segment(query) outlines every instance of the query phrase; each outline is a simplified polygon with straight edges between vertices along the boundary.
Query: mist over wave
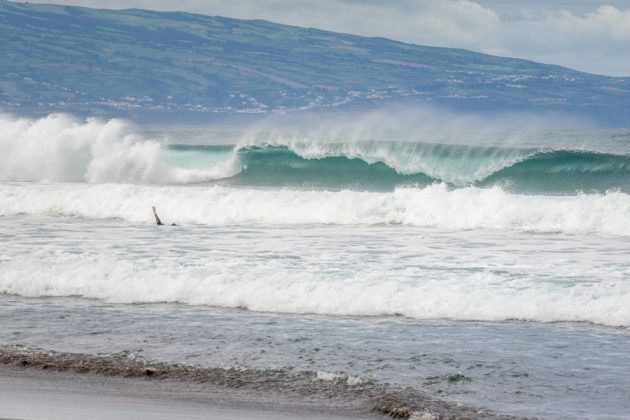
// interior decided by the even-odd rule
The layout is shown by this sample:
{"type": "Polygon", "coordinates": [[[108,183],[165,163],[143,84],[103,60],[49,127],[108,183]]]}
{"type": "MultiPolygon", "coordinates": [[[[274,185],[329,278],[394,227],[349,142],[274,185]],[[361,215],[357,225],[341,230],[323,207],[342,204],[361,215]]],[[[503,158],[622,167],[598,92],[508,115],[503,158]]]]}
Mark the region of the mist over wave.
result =
{"type": "MultiPolygon", "coordinates": [[[[64,114],[52,114],[47,117],[39,119],[15,118],[0,114],[0,148],[3,152],[0,156],[0,181],[62,181],[87,182],[179,183],[193,182],[212,178],[213,171],[230,171],[224,167],[208,168],[203,171],[185,169],[169,166],[165,160],[163,142],[153,139],[147,139],[134,132],[131,126],[120,120],[102,121],[95,119],[80,121],[64,114]]],[[[219,176],[225,176],[223,172],[219,176]]]]}
{"type": "Polygon", "coordinates": [[[139,134],[137,129],[119,120],[102,121],[91,119],[80,121],[65,115],[56,114],[38,120],[13,118],[0,115],[0,146],[4,152],[0,157],[0,181],[63,181],[101,183],[174,184],[217,182],[228,185],[391,191],[398,187],[425,186],[441,181],[455,187],[491,187],[497,185],[511,192],[569,194],[584,191],[630,190],[630,155],[550,147],[516,146],[513,142],[523,140],[506,131],[450,131],[446,128],[413,134],[398,131],[374,133],[371,129],[360,129],[363,123],[359,122],[354,130],[345,126],[322,129],[249,129],[236,138],[224,138],[218,133],[206,134],[202,144],[186,144],[195,139],[179,138],[176,145],[167,133],[156,135],[139,134]],[[494,144],[484,144],[493,139],[494,144]]]}
{"type": "MultiPolygon", "coordinates": [[[[574,194],[579,191],[600,192],[616,189],[626,192],[630,191],[630,156],[596,152],[567,150],[542,150],[412,143],[384,142],[294,145],[234,146],[229,153],[231,161],[238,161],[241,169],[238,173],[224,179],[225,183],[236,185],[283,187],[307,187],[323,189],[390,190],[403,186],[425,186],[442,181],[454,187],[476,186],[481,187],[499,186],[510,191],[530,193],[574,194]]],[[[226,154],[225,146],[168,146],[173,155],[186,154],[190,161],[199,163],[226,154]]],[[[207,161],[205,166],[213,166],[207,161]]]]}
{"type": "Polygon", "coordinates": [[[422,188],[399,188],[392,192],[328,191],[302,191],[298,190],[192,186],[183,187],[112,184],[6,184],[0,184],[0,215],[44,215],[80,217],[90,219],[120,219],[133,223],[151,223],[150,205],[158,205],[162,219],[168,223],[220,225],[258,223],[287,225],[318,224],[371,225],[380,224],[399,224],[450,229],[490,229],[630,236],[630,195],[619,192],[565,196],[543,196],[511,194],[499,188],[463,188],[452,190],[444,184],[435,184],[422,188]]]}

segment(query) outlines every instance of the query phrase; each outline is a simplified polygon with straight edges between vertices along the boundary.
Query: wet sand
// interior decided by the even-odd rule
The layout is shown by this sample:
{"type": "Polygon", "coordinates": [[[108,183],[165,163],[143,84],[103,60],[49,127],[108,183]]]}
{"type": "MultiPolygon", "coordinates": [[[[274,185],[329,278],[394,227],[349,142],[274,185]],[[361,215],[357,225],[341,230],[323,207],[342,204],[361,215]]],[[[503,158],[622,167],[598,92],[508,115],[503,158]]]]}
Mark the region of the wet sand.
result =
{"type": "Polygon", "coordinates": [[[353,384],[345,380],[319,380],[313,372],[288,372],[280,370],[233,369],[152,362],[126,354],[108,355],[96,355],[48,351],[20,346],[0,346],[0,417],[20,419],[117,419],[121,418],[148,419],[188,419],[211,418],[250,419],[370,419],[388,417],[429,420],[446,419],[514,419],[515,417],[497,415],[487,410],[451,403],[432,397],[409,388],[397,389],[369,381],[353,384]]]}
{"type": "Polygon", "coordinates": [[[111,377],[92,374],[82,374],[6,365],[0,365],[0,417],[7,419],[27,419],[66,420],[90,418],[96,420],[131,418],[135,419],[168,420],[176,418],[185,420],[208,419],[265,420],[283,420],[297,418],[317,420],[321,419],[378,418],[377,414],[361,413],[349,407],[317,407],[313,402],[277,400],[272,396],[191,384],[185,384],[168,380],[150,381],[137,378],[111,377]],[[340,414],[332,414],[331,409],[338,410],[340,414]]]}

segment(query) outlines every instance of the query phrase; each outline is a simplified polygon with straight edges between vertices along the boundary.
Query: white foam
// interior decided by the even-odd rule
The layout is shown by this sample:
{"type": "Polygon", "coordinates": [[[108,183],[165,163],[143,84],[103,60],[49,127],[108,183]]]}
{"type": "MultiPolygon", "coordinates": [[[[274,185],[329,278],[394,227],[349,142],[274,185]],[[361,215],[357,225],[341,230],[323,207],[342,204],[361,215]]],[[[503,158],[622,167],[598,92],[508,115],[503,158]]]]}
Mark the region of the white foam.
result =
{"type": "Polygon", "coordinates": [[[39,119],[15,118],[0,114],[0,181],[54,181],[99,182],[168,183],[185,183],[217,179],[232,176],[240,171],[239,163],[234,157],[208,168],[198,169],[189,169],[170,166],[162,142],[155,139],[147,139],[135,133],[132,126],[120,120],[101,121],[96,119],[81,121],[64,114],[52,114],[47,117],[39,119]]]}
{"type": "Polygon", "coordinates": [[[384,193],[332,192],[106,184],[0,184],[0,214],[71,215],[94,219],[118,217],[126,222],[110,224],[79,220],[75,223],[39,224],[26,218],[2,221],[1,234],[9,240],[0,242],[0,292],[31,296],[81,296],[122,303],[145,302],[177,302],[282,313],[309,313],[339,315],[402,315],[418,319],[580,321],[630,327],[630,266],[627,262],[627,238],[595,235],[630,235],[630,196],[619,193],[565,197],[516,196],[500,190],[464,189],[450,191],[442,185],[384,193]],[[158,204],[162,220],[182,224],[184,228],[154,228],[149,205],[158,204]],[[437,230],[396,227],[357,229],[356,224],[400,223],[441,228],[437,230]],[[522,229],[585,234],[592,236],[533,235],[514,232],[522,229]],[[191,223],[222,226],[218,229],[184,227],[191,223]],[[254,227],[221,227],[227,224],[265,223],[254,227]],[[342,226],[299,226],[313,223],[346,224],[342,226]],[[474,232],[453,231],[457,228],[488,229],[474,232]],[[277,225],[291,225],[291,229],[279,229],[277,225]]]}
{"type": "Polygon", "coordinates": [[[318,379],[322,380],[323,381],[333,381],[345,378],[345,375],[339,373],[335,373],[322,371],[317,371],[316,375],[318,379]]]}
{"type": "Polygon", "coordinates": [[[158,206],[163,219],[183,224],[223,225],[252,223],[297,225],[306,224],[333,224],[356,225],[396,224],[453,229],[521,230],[536,232],[630,236],[630,195],[619,192],[570,196],[544,196],[511,194],[497,187],[485,189],[471,187],[451,190],[442,183],[422,188],[402,188],[386,193],[347,191],[330,192],[323,191],[277,190],[245,188],[187,186],[183,187],[115,184],[29,183],[9,184],[0,184],[0,215],[5,216],[23,214],[73,216],[91,219],[120,219],[133,223],[150,223],[151,216],[147,209],[154,204],[158,206]]]}
{"type": "MultiPolygon", "coordinates": [[[[56,252],[48,255],[34,250],[32,254],[1,261],[0,292],[34,297],[47,296],[79,296],[121,303],[156,302],[176,302],[281,313],[306,313],[340,315],[402,315],[418,319],[443,319],[495,321],[513,319],[547,322],[560,321],[586,321],[606,325],[630,327],[630,285],[627,281],[628,272],[592,273],[603,281],[577,280],[566,283],[559,274],[570,274],[573,268],[554,268],[553,263],[542,264],[556,271],[553,281],[542,281],[535,266],[527,276],[513,277],[487,271],[468,272],[454,269],[430,270],[412,266],[381,270],[354,265],[351,272],[331,272],[322,265],[289,265],[285,262],[272,259],[256,263],[244,257],[213,255],[205,260],[183,262],[170,259],[129,259],[107,255],[56,252]]],[[[331,379],[330,375],[323,375],[321,379],[331,379]]]]}
{"type": "Polygon", "coordinates": [[[323,371],[317,371],[316,375],[317,379],[324,381],[333,381],[331,382],[341,381],[346,383],[351,386],[359,385],[363,382],[361,378],[340,373],[336,373],[323,371]]]}

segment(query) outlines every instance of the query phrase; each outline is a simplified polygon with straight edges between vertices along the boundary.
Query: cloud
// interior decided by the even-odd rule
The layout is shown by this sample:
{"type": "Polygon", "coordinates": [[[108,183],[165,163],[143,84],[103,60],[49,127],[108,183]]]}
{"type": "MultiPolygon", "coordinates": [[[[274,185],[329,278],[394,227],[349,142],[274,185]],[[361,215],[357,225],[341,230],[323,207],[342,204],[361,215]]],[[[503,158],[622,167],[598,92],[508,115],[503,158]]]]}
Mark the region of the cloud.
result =
{"type": "MultiPolygon", "coordinates": [[[[303,0],[299,1],[277,0],[258,1],[254,0],[217,0],[210,2],[184,0],[177,3],[177,8],[203,13],[250,19],[260,19],[306,27],[310,27],[369,36],[380,36],[412,42],[419,40],[432,45],[457,45],[471,48],[489,36],[489,31],[499,23],[499,18],[494,12],[472,1],[466,0],[399,0],[393,3],[379,1],[333,0],[303,0]]],[[[133,3],[141,3],[146,7],[173,8],[174,3],[170,1],[151,1],[141,0],[133,3]]],[[[116,4],[131,4],[117,1],[116,4]]]]}
{"type": "Polygon", "coordinates": [[[560,64],[585,71],[606,73],[608,74],[630,76],[630,9],[625,11],[609,5],[599,7],[593,11],[580,16],[565,10],[541,13],[537,15],[518,18],[510,22],[503,22],[497,35],[500,39],[501,48],[505,54],[533,59],[539,61],[560,64]]]}
{"type": "Polygon", "coordinates": [[[615,41],[623,41],[630,40],[630,10],[626,11],[622,11],[612,6],[603,6],[598,8],[595,12],[590,13],[583,17],[579,17],[565,11],[560,13],[551,19],[551,23],[559,25],[560,30],[567,35],[573,34],[580,35],[585,38],[589,38],[594,35],[598,35],[604,38],[609,38],[615,41]]]}
{"type": "Polygon", "coordinates": [[[281,23],[368,36],[381,36],[403,41],[426,45],[463,48],[499,55],[518,57],[562,65],[589,72],[630,76],[630,9],[622,9],[628,0],[609,0],[606,5],[599,0],[584,0],[580,2],[561,0],[551,2],[540,0],[520,1],[510,0],[398,0],[392,3],[375,0],[215,0],[211,1],[181,0],[57,0],[64,3],[94,7],[117,8],[133,7],[160,10],[177,10],[247,19],[263,19],[281,23]]]}

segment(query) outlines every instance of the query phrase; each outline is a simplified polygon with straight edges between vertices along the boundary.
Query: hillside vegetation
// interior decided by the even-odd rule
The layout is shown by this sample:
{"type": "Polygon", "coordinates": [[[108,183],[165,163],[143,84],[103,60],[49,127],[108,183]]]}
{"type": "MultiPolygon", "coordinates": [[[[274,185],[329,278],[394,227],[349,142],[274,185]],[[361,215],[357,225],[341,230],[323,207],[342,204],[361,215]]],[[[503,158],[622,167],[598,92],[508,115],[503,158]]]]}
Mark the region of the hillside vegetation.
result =
{"type": "Polygon", "coordinates": [[[496,57],[464,50],[413,45],[380,38],[370,38],[283,25],[257,20],[241,20],[183,13],[169,13],[140,10],[115,11],[53,5],[17,3],[0,0],[0,110],[29,114],[65,111],[89,115],[155,116],[184,115],[195,117],[281,111],[363,109],[385,106],[393,102],[434,104],[453,109],[479,112],[496,110],[557,111],[589,116],[604,122],[625,123],[630,109],[630,79],[594,75],[524,60],[496,57]]]}

